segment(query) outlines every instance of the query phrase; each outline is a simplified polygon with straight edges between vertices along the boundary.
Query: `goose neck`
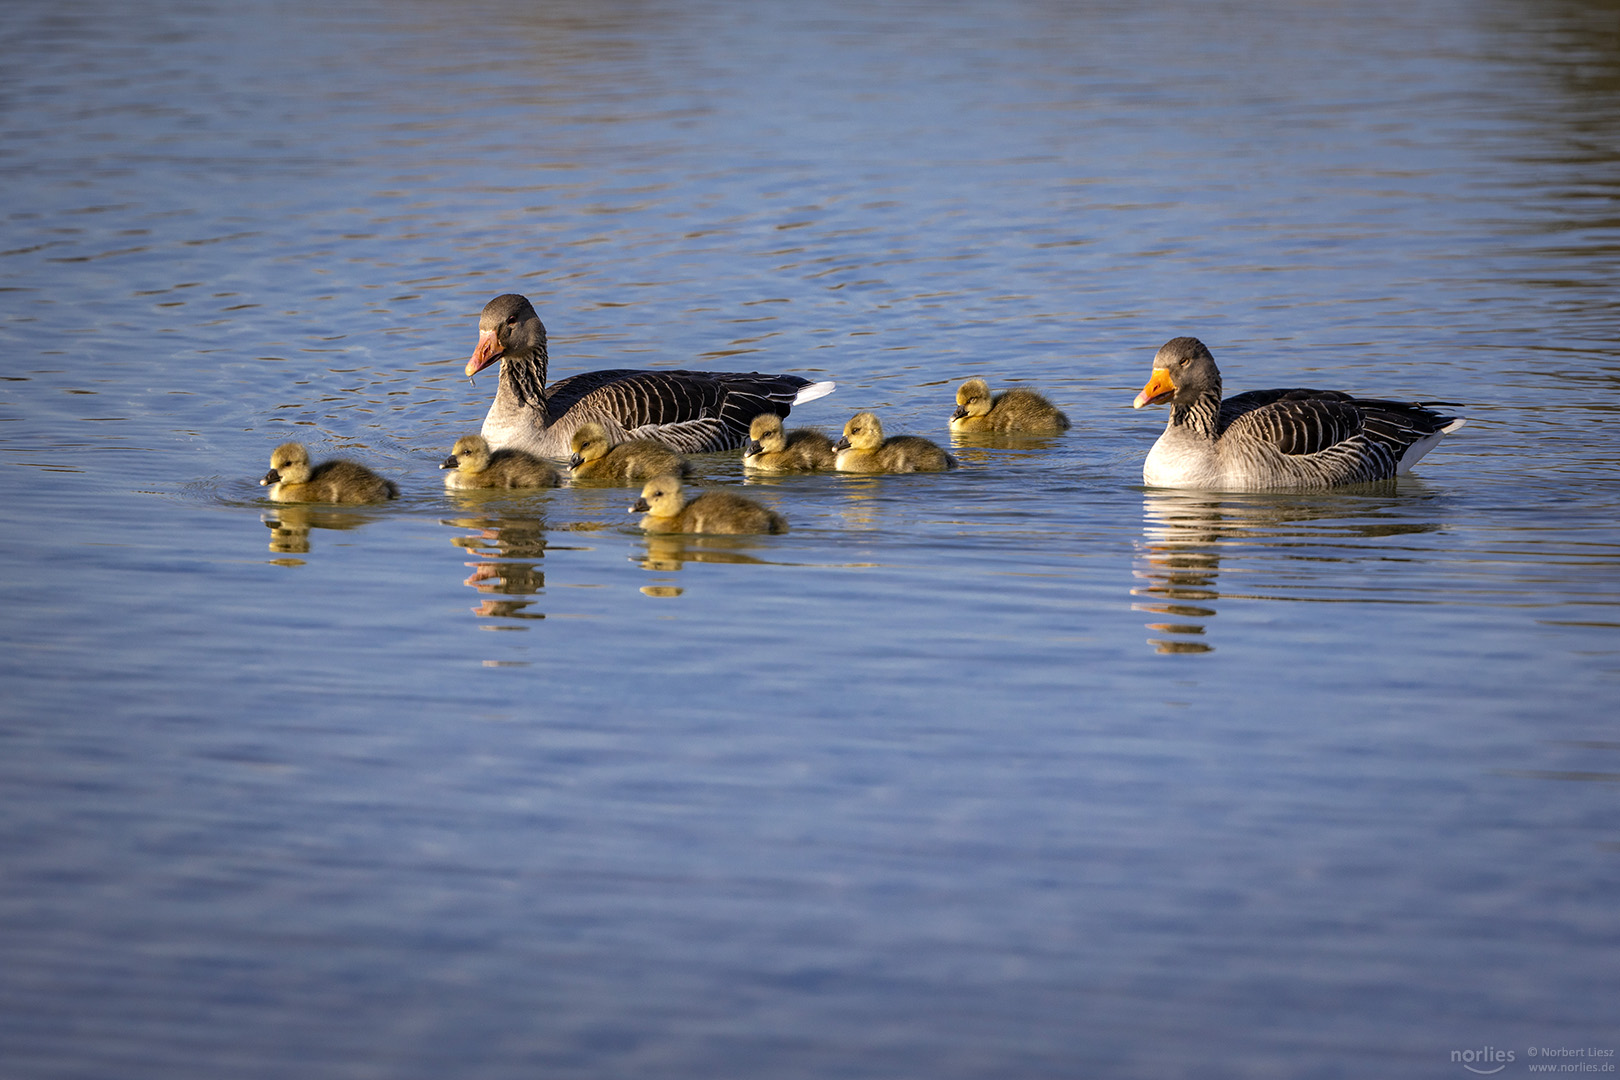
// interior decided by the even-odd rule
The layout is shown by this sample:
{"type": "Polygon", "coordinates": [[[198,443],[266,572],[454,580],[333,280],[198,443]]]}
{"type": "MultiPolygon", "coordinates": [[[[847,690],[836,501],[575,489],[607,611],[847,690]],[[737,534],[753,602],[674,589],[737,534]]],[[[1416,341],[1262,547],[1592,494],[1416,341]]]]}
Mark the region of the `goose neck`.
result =
{"type": "Polygon", "coordinates": [[[520,406],[545,410],[548,359],[546,349],[543,343],[538,349],[526,351],[509,350],[501,361],[500,382],[520,406]]]}
{"type": "Polygon", "coordinates": [[[1190,402],[1172,405],[1170,421],[1171,426],[1188,428],[1204,438],[1215,439],[1219,434],[1220,392],[1218,388],[1211,388],[1204,391],[1190,402]]]}

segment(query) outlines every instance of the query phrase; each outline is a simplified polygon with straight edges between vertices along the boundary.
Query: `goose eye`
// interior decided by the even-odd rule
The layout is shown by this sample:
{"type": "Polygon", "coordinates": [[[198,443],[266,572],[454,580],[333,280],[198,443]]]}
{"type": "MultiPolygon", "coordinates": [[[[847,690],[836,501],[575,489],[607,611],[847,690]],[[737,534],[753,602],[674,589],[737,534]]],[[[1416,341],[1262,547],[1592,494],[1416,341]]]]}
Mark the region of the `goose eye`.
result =
{"type": "Polygon", "coordinates": [[[515,326],[519,320],[517,315],[511,315],[506,321],[506,325],[511,326],[515,326]]]}

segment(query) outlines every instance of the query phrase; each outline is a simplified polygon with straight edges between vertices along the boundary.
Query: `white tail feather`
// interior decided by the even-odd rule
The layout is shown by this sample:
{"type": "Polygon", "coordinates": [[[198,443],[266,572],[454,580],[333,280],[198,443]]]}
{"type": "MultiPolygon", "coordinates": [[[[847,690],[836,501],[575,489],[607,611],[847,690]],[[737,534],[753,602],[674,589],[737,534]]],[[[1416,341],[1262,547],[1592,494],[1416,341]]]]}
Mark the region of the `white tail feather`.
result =
{"type": "Polygon", "coordinates": [[[798,405],[824,397],[834,392],[837,384],[833,381],[823,381],[806,385],[797,392],[793,400],[792,405],[798,405]]]}

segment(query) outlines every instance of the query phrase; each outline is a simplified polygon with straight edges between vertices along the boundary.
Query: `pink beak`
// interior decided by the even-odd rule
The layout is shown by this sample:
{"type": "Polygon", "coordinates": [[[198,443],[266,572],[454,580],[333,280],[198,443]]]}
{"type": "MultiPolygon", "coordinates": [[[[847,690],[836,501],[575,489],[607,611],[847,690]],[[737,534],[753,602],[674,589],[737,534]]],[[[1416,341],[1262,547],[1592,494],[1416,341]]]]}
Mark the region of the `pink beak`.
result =
{"type": "Polygon", "coordinates": [[[500,359],[504,351],[498,341],[494,329],[481,330],[476,347],[465,368],[465,374],[469,377],[500,359]]]}

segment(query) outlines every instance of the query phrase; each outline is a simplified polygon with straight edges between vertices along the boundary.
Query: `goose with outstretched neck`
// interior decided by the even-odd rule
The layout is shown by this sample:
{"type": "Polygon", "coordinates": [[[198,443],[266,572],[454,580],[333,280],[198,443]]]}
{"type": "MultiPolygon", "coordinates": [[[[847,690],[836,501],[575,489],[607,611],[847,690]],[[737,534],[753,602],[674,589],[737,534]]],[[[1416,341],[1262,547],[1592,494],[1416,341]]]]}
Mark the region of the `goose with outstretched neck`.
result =
{"type": "Polygon", "coordinates": [[[1135,399],[1134,408],[1164,403],[1170,406],[1169,422],[1144,462],[1143,481],[1150,486],[1229,491],[1312,490],[1388,480],[1407,471],[1465,420],[1433,411],[1430,404],[1361,398],[1343,392],[1299,388],[1250,391],[1222,400],[1222,378],[1209,349],[1195,337],[1177,337],[1158,349],[1149,381],[1135,399]]]}
{"type": "Polygon", "coordinates": [[[530,302],[519,294],[504,294],[491,300],[481,312],[477,345],[465,368],[468,377],[498,361],[501,369],[496,395],[481,429],[492,448],[511,447],[558,460],[569,458],[571,437],[579,424],[600,423],[613,443],[648,438],[685,454],[735,449],[746,441],[751,420],[763,411],[786,416],[792,407],[830,394],[836,385],[783,374],[617,369],[575,375],[548,386],[547,330],[530,302]]]}

